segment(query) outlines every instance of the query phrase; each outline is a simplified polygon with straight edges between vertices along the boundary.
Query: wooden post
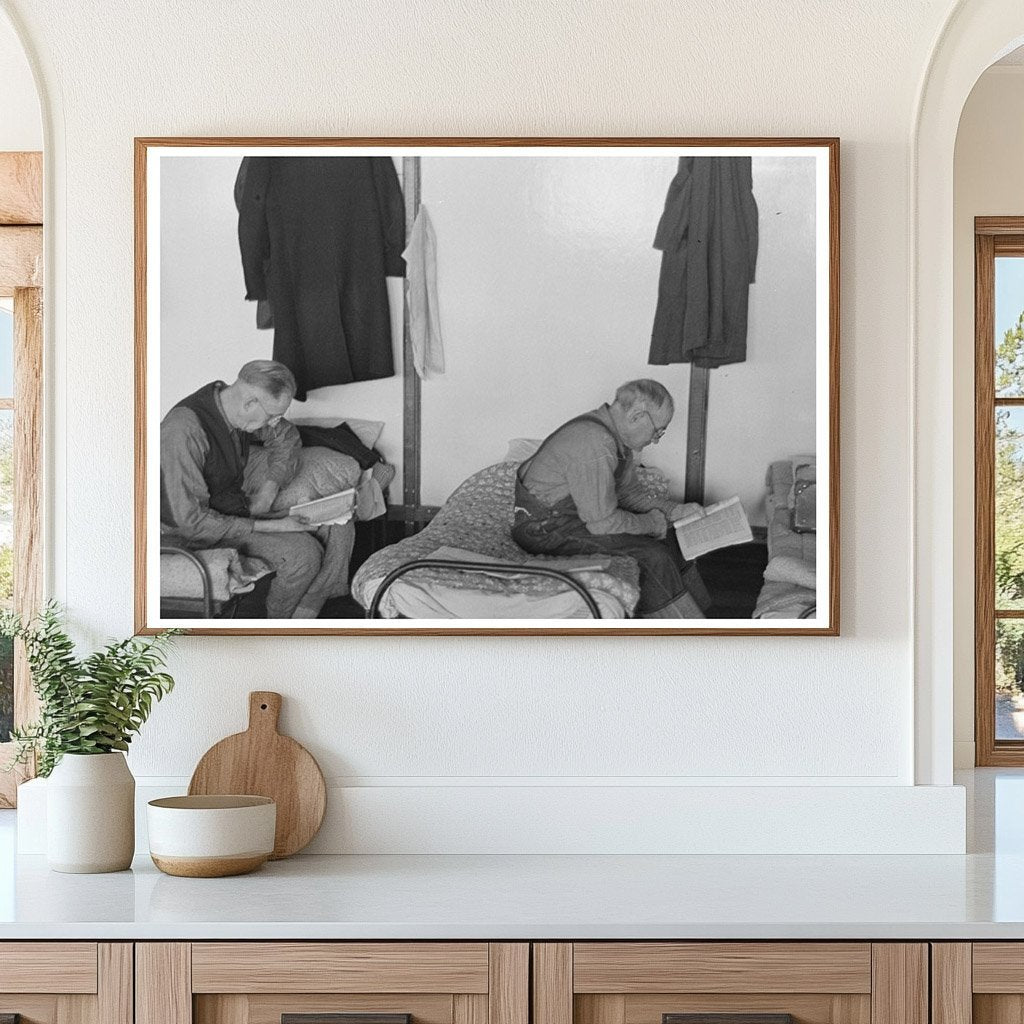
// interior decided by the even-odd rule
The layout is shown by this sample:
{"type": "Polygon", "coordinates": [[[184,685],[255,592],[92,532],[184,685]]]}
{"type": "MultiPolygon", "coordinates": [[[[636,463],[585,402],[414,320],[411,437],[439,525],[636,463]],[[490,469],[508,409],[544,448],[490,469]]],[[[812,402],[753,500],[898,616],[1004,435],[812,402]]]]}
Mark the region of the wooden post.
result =
{"type": "Polygon", "coordinates": [[[686,463],[684,501],[704,504],[705,467],[707,438],[707,423],[710,369],[690,364],[690,371],[687,419],[686,463]]]}
{"type": "Polygon", "coordinates": [[[191,944],[176,942],[141,942],[135,946],[135,1024],[192,1024],[192,993],[191,944]]]}
{"type": "Polygon", "coordinates": [[[931,947],[931,1024],[971,1024],[973,1015],[972,1004],[972,943],[933,943],[931,947]]]}
{"type": "Polygon", "coordinates": [[[100,943],[97,947],[97,986],[98,1006],[96,1016],[97,1024],[132,1024],[134,1017],[134,980],[133,976],[134,950],[130,942],[100,943]]]}
{"type": "Polygon", "coordinates": [[[569,943],[534,943],[532,947],[533,953],[533,1024],[573,1024],[573,945],[569,943]]]}
{"type": "Polygon", "coordinates": [[[929,1024],[929,951],[925,943],[872,943],[872,991],[871,1024],[929,1024]]]}
{"type": "Polygon", "coordinates": [[[524,942],[489,943],[488,1024],[529,1024],[530,1018],[529,979],[529,944],[524,942]]]}
{"type": "MultiPolygon", "coordinates": [[[[411,536],[421,528],[415,517],[420,502],[421,464],[421,381],[415,367],[412,349],[407,282],[403,282],[403,514],[406,536],[411,536]]],[[[421,187],[421,159],[417,157],[402,157],[402,184],[405,201],[406,239],[410,236],[420,205],[421,187]]]]}

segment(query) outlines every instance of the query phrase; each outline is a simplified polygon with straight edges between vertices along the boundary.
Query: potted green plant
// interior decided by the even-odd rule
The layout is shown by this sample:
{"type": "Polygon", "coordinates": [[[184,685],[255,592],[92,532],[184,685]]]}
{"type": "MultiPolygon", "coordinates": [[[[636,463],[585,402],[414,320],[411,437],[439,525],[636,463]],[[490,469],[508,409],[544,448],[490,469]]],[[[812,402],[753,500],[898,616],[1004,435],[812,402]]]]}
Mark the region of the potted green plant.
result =
{"type": "Polygon", "coordinates": [[[129,868],[134,852],[134,779],[123,756],[133,737],[150,715],[153,704],[173,689],[173,678],[162,670],[174,630],[151,637],[135,637],[113,642],[81,658],[76,655],[74,644],[63,625],[57,604],[49,603],[36,619],[24,623],[14,612],[0,612],[0,635],[22,641],[41,711],[38,720],[11,733],[18,750],[12,766],[36,756],[37,774],[47,778],[47,858],[51,869],[68,872],[103,872],[129,868]]]}

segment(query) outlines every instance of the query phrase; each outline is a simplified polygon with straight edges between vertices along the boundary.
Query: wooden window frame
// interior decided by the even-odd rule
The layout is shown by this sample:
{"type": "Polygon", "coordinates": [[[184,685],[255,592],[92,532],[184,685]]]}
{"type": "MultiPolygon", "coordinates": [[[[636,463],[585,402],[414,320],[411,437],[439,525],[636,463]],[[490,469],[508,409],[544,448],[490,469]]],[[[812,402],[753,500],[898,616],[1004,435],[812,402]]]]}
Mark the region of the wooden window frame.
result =
{"type": "Polygon", "coordinates": [[[1014,217],[975,217],[975,745],[977,766],[1024,766],[1024,741],[995,739],[995,631],[997,618],[1024,620],[1024,610],[997,611],[995,607],[995,413],[997,407],[1024,406],[1024,398],[995,399],[995,258],[1002,256],[1024,257],[1024,216],[1014,217]]]}
{"type": "MultiPolygon", "coordinates": [[[[14,609],[25,618],[33,615],[41,608],[43,589],[42,511],[43,507],[42,465],[43,365],[43,302],[42,153],[0,153],[0,297],[14,299],[14,596],[14,609]]],[[[15,651],[14,698],[14,720],[16,727],[36,719],[39,710],[21,644],[15,651]]],[[[15,807],[17,785],[33,774],[32,764],[11,772],[2,771],[15,755],[14,743],[0,743],[0,807],[15,807]]]]}

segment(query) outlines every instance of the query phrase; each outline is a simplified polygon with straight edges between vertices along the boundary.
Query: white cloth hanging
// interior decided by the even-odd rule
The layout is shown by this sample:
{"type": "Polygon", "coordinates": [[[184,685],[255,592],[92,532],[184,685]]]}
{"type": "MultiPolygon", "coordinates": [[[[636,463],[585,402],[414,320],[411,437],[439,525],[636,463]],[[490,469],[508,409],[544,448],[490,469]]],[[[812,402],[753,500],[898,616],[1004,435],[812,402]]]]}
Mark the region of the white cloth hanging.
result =
{"type": "Polygon", "coordinates": [[[426,207],[421,205],[415,219],[407,247],[402,254],[406,263],[406,290],[409,314],[411,344],[415,369],[421,378],[443,374],[445,370],[443,342],[441,333],[436,278],[436,237],[426,207]]]}

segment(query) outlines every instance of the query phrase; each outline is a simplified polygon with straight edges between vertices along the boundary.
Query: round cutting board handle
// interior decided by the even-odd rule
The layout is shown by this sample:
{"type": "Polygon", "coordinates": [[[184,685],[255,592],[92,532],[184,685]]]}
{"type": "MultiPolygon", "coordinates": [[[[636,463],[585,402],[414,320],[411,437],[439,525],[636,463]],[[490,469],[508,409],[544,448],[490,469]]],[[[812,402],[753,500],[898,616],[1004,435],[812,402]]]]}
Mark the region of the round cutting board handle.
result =
{"type": "Polygon", "coordinates": [[[282,705],[282,698],[279,693],[268,691],[251,691],[250,695],[249,712],[249,731],[255,732],[260,731],[277,732],[279,716],[282,705]]]}

